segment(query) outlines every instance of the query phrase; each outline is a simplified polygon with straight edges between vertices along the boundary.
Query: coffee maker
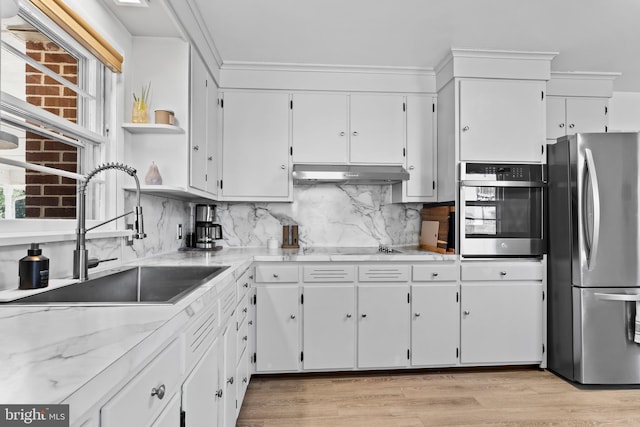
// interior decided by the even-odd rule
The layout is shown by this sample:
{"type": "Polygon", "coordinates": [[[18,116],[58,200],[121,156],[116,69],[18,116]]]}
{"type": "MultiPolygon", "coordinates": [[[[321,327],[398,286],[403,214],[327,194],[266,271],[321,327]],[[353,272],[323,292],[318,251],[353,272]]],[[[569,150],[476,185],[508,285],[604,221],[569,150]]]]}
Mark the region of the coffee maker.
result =
{"type": "Polygon", "coordinates": [[[220,246],[216,246],[214,241],[222,239],[222,232],[220,224],[214,224],[215,216],[215,205],[201,204],[197,204],[195,208],[195,247],[200,249],[217,250],[223,248],[220,246]]]}

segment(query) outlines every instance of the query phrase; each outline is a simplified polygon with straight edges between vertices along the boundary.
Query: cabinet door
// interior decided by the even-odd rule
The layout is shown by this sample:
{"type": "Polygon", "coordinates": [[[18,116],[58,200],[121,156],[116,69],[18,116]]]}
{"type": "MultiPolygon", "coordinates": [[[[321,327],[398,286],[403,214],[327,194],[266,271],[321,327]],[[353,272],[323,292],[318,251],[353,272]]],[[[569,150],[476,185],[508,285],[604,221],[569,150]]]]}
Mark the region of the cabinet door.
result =
{"type": "Polygon", "coordinates": [[[237,338],[237,328],[233,317],[222,335],[224,350],[223,377],[222,386],[224,393],[222,398],[224,407],[223,412],[223,421],[221,425],[225,427],[231,427],[235,426],[237,402],[237,387],[238,383],[236,378],[237,354],[236,356],[237,338]]]}
{"type": "Polygon", "coordinates": [[[224,390],[221,386],[219,379],[222,359],[221,356],[219,342],[222,341],[218,338],[209,348],[183,383],[182,388],[182,409],[185,413],[190,425],[198,426],[213,425],[217,423],[218,417],[221,410],[221,400],[224,396],[224,390]]]}
{"type": "Polygon", "coordinates": [[[461,288],[461,363],[536,363],[542,361],[542,283],[523,281],[485,284],[481,283],[462,283],[461,288]]]}
{"type": "Polygon", "coordinates": [[[434,184],[435,176],[435,169],[434,118],[435,114],[434,109],[435,101],[434,97],[418,96],[407,96],[407,160],[406,165],[411,178],[406,183],[406,197],[425,198],[433,197],[435,192],[434,184]]]}
{"type": "Polygon", "coordinates": [[[257,287],[256,292],[257,304],[256,321],[256,372],[273,371],[297,371],[300,352],[299,343],[299,299],[297,286],[286,286],[270,285],[266,287],[257,287]]]}
{"type": "Polygon", "coordinates": [[[449,284],[434,284],[424,285],[412,285],[411,298],[412,311],[411,340],[412,344],[411,359],[413,366],[426,365],[453,365],[457,363],[459,343],[459,302],[458,287],[457,283],[449,284]]]}
{"type": "Polygon", "coordinates": [[[289,95],[283,93],[259,92],[224,92],[223,130],[222,195],[227,199],[247,197],[256,200],[288,199],[289,195],[289,95]]]}
{"type": "Polygon", "coordinates": [[[405,115],[402,95],[362,95],[350,95],[350,162],[355,163],[382,164],[403,164],[405,143],[404,138],[404,125],[405,115]]]}
{"type": "Polygon", "coordinates": [[[347,164],[348,148],[348,96],[339,94],[308,94],[303,93],[293,95],[292,127],[293,163],[347,164]]]}
{"type": "Polygon", "coordinates": [[[206,135],[207,146],[206,149],[206,191],[212,195],[217,196],[218,186],[218,182],[219,128],[218,89],[212,77],[208,74],[207,83],[207,104],[206,135]]]}
{"type": "Polygon", "coordinates": [[[543,97],[546,82],[538,81],[506,80],[490,80],[460,80],[460,155],[462,161],[506,161],[541,162],[541,149],[545,143],[545,104],[543,97]]]}
{"type": "Polygon", "coordinates": [[[566,99],[563,97],[555,97],[549,96],[547,99],[547,124],[546,122],[547,130],[547,139],[553,139],[554,141],[558,138],[566,135],[566,99]]]}
{"type": "Polygon", "coordinates": [[[303,329],[303,346],[304,356],[303,365],[304,369],[345,369],[354,367],[355,359],[355,287],[351,285],[320,285],[304,286],[303,291],[304,298],[303,311],[304,316],[303,329]]]}
{"type": "Polygon", "coordinates": [[[180,401],[179,394],[175,394],[171,399],[163,411],[160,415],[155,421],[152,425],[152,427],[174,427],[180,425],[180,401]]]}
{"type": "Polygon", "coordinates": [[[391,284],[393,285],[358,285],[358,368],[365,368],[403,367],[408,365],[409,347],[409,330],[410,326],[409,317],[409,285],[391,284]]]}
{"type": "Polygon", "coordinates": [[[567,134],[591,132],[606,132],[607,120],[606,110],[607,106],[607,100],[600,98],[567,98],[566,103],[567,108],[566,112],[567,116],[567,134]]]}
{"type": "Polygon", "coordinates": [[[207,123],[209,119],[207,111],[208,104],[207,95],[207,82],[208,74],[205,66],[197,53],[192,48],[191,53],[191,80],[190,84],[191,92],[191,98],[190,149],[189,160],[190,164],[189,177],[190,186],[206,192],[207,186],[206,180],[207,166],[207,123]]]}

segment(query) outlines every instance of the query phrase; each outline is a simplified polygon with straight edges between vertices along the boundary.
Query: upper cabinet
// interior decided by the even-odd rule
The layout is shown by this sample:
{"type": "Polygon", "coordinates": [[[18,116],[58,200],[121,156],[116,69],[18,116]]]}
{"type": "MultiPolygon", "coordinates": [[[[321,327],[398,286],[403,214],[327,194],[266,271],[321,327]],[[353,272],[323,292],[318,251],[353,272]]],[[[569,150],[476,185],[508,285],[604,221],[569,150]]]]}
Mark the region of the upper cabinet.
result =
{"type": "Polygon", "coordinates": [[[289,93],[263,91],[225,91],[221,103],[223,112],[222,149],[222,179],[220,185],[222,200],[251,201],[292,201],[292,192],[289,129],[290,97],[289,93]]]}
{"type": "Polygon", "coordinates": [[[404,164],[405,148],[404,128],[405,112],[404,96],[400,95],[317,93],[294,93],[292,107],[293,151],[293,162],[311,164],[404,164]]]}
{"type": "Polygon", "coordinates": [[[545,141],[545,105],[544,96],[546,88],[546,81],[494,79],[463,79],[459,82],[460,128],[460,161],[469,161],[540,162],[545,141]]]}
{"type": "Polygon", "coordinates": [[[547,85],[547,126],[546,137],[549,143],[553,143],[557,138],[575,133],[594,132],[608,132],[608,103],[613,93],[613,82],[620,73],[566,72],[551,72],[551,78],[547,85]]]}

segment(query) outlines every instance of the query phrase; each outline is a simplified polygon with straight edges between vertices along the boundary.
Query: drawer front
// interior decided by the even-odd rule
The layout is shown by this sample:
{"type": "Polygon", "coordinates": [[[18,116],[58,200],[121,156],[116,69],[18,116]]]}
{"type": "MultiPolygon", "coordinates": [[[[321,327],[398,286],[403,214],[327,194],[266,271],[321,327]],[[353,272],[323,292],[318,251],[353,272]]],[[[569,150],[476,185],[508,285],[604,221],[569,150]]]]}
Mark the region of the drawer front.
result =
{"type": "Polygon", "coordinates": [[[352,283],[355,279],[355,266],[351,265],[336,265],[332,263],[328,265],[308,266],[303,266],[303,280],[308,283],[327,282],[337,282],[352,283]]]}
{"type": "Polygon", "coordinates": [[[244,295],[246,295],[251,285],[251,282],[253,278],[252,269],[249,269],[243,273],[236,283],[237,291],[237,297],[238,301],[241,300],[244,295]]]}
{"type": "Polygon", "coordinates": [[[462,264],[461,269],[461,279],[465,281],[481,281],[510,280],[534,280],[539,281],[543,280],[544,274],[544,269],[542,263],[536,262],[507,262],[498,264],[482,263],[462,264]]]}
{"type": "Polygon", "coordinates": [[[246,318],[248,314],[249,308],[249,299],[248,295],[245,295],[243,299],[239,302],[238,307],[235,314],[236,318],[237,325],[241,325],[242,323],[246,323],[246,318]]]}
{"type": "Polygon", "coordinates": [[[219,296],[220,314],[221,325],[224,325],[232,314],[237,304],[236,295],[236,289],[233,285],[224,289],[219,296]]]}
{"type": "Polygon", "coordinates": [[[390,265],[379,263],[381,264],[359,266],[358,273],[358,280],[361,282],[408,282],[410,277],[410,265],[390,265]]]}
{"type": "Polygon", "coordinates": [[[245,322],[241,324],[240,323],[237,338],[237,351],[236,355],[239,359],[235,362],[238,363],[244,355],[245,350],[246,350],[249,338],[248,322],[245,322]]]}
{"type": "Polygon", "coordinates": [[[458,265],[413,265],[413,281],[416,282],[449,281],[457,281],[460,277],[460,271],[458,265]]]}
{"type": "Polygon", "coordinates": [[[149,425],[160,413],[167,404],[170,397],[179,391],[179,380],[181,376],[181,340],[175,340],[155,358],[121,390],[108,402],[101,408],[101,426],[108,427],[123,427],[130,426],[135,427],[149,425]],[[160,394],[152,395],[155,390],[163,391],[161,399],[160,394]]]}
{"type": "Polygon", "coordinates": [[[237,402],[236,417],[238,416],[243,402],[244,397],[246,393],[250,379],[249,362],[247,352],[240,359],[240,361],[237,367],[236,376],[238,381],[237,394],[237,402]]]}
{"type": "Polygon", "coordinates": [[[297,283],[299,280],[298,266],[290,265],[286,266],[278,265],[260,265],[256,267],[256,275],[255,279],[257,283],[297,283]]]}
{"type": "Polygon", "coordinates": [[[216,303],[199,318],[184,332],[186,347],[186,352],[185,359],[188,372],[198,359],[200,359],[204,352],[210,345],[214,341],[219,324],[219,309],[216,303]]]}

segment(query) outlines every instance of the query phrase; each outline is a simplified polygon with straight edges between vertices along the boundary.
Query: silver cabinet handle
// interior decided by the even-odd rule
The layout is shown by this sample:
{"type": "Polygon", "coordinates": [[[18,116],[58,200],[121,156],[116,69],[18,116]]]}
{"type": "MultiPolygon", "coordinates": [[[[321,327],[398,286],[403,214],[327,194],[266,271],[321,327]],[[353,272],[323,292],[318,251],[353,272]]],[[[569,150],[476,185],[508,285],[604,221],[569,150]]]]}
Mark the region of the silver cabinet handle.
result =
{"type": "Polygon", "coordinates": [[[463,314],[466,316],[470,315],[470,311],[466,310],[462,312],[464,313],[463,314]]]}
{"type": "Polygon", "coordinates": [[[243,286],[244,288],[248,288],[249,284],[248,286],[248,283],[244,283],[243,286]]]}
{"type": "Polygon", "coordinates": [[[420,317],[421,315],[421,313],[420,312],[416,312],[414,315],[416,316],[414,317],[420,317]]]}
{"type": "Polygon", "coordinates": [[[287,168],[286,167],[285,165],[281,165],[281,169],[283,170],[287,168]]]}
{"type": "Polygon", "coordinates": [[[249,322],[248,320],[248,325],[253,325],[253,321],[251,319],[249,322]]]}
{"type": "Polygon", "coordinates": [[[207,160],[208,158],[208,161],[213,161],[213,156],[208,156],[207,160]]]}
{"type": "Polygon", "coordinates": [[[242,312],[245,313],[249,312],[248,311],[248,308],[246,307],[244,308],[243,308],[242,312]]]}
{"type": "Polygon", "coordinates": [[[507,272],[505,271],[501,271],[500,274],[502,276],[506,276],[507,274],[507,272]]]}
{"type": "Polygon", "coordinates": [[[342,130],[339,134],[339,136],[345,136],[346,133],[343,131],[342,130]]]}
{"type": "Polygon", "coordinates": [[[351,313],[347,313],[346,316],[348,318],[352,318],[352,314],[351,313]]]}
{"type": "Polygon", "coordinates": [[[233,384],[234,382],[234,377],[229,377],[231,378],[227,379],[227,383],[229,384],[233,384]]]}
{"type": "Polygon", "coordinates": [[[570,124],[569,127],[571,129],[572,129],[576,126],[574,124],[570,124]]]}
{"type": "Polygon", "coordinates": [[[193,146],[193,150],[196,151],[200,150],[199,149],[199,147],[200,146],[197,145],[193,146]]]}
{"type": "Polygon", "coordinates": [[[367,316],[368,315],[364,313],[360,316],[363,318],[366,318],[367,316]]]}
{"type": "Polygon", "coordinates": [[[242,337],[243,341],[248,341],[248,336],[246,335],[242,337]]]}
{"type": "Polygon", "coordinates": [[[559,126],[560,128],[564,128],[565,126],[565,124],[564,123],[560,123],[559,126]]]}
{"type": "Polygon", "coordinates": [[[277,273],[273,273],[273,277],[276,278],[280,277],[279,276],[277,273]]]}
{"type": "Polygon", "coordinates": [[[253,275],[250,275],[249,278],[251,280],[253,280],[253,275]]]}
{"type": "Polygon", "coordinates": [[[416,166],[412,165],[407,169],[412,170],[416,169],[415,168],[415,167],[416,166]]]}
{"type": "Polygon", "coordinates": [[[224,390],[220,389],[216,391],[215,396],[217,398],[222,398],[223,394],[223,391],[224,390]]]}
{"type": "Polygon", "coordinates": [[[469,126],[464,126],[462,129],[463,132],[465,132],[469,130],[469,126]]]}
{"type": "Polygon", "coordinates": [[[290,317],[291,319],[295,319],[297,317],[293,314],[291,314],[290,317]]]}
{"type": "Polygon", "coordinates": [[[433,272],[432,275],[434,277],[438,277],[439,273],[437,272],[433,272]]]}
{"type": "Polygon", "coordinates": [[[163,384],[156,388],[152,388],[151,392],[151,396],[155,396],[159,399],[162,400],[165,395],[165,385],[163,384]]]}
{"type": "Polygon", "coordinates": [[[248,382],[248,378],[246,377],[243,378],[243,383],[247,383],[248,382]]]}
{"type": "Polygon", "coordinates": [[[355,132],[352,132],[353,137],[354,136],[358,136],[358,132],[357,131],[353,131],[355,132]]]}

